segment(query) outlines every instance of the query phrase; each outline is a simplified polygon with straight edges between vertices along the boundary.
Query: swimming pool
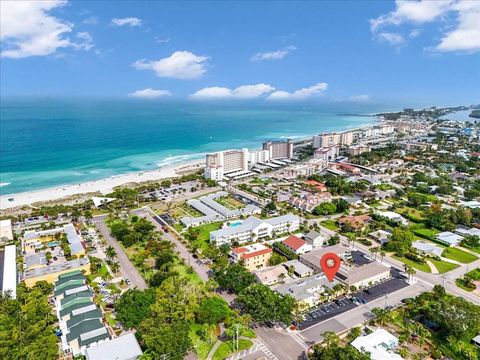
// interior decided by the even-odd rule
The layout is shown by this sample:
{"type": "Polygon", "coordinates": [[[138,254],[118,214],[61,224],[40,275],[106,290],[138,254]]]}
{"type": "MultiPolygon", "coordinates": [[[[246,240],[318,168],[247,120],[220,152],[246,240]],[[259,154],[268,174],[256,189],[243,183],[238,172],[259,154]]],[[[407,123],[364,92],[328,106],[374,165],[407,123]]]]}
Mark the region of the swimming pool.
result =
{"type": "Polygon", "coordinates": [[[235,220],[237,221],[232,221],[229,226],[230,227],[236,227],[241,225],[243,221],[239,220],[235,220]]]}

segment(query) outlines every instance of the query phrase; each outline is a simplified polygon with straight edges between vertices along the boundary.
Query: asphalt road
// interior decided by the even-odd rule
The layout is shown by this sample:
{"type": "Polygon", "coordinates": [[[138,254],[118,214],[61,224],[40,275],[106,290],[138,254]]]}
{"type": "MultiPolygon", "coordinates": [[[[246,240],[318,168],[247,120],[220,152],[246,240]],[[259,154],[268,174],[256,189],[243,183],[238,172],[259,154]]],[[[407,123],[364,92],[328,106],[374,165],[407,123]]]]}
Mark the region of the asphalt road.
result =
{"type": "Polygon", "coordinates": [[[194,271],[198,274],[203,281],[207,281],[209,278],[208,272],[209,268],[201,263],[198,259],[193,258],[193,257],[189,252],[185,245],[180,242],[171,232],[165,232],[162,227],[162,225],[167,225],[164,221],[157,216],[148,208],[144,208],[140,209],[137,209],[131,212],[139,216],[143,217],[149,220],[162,235],[166,239],[173,243],[177,252],[181,258],[185,259],[187,264],[193,267],[194,271]]]}
{"type": "Polygon", "coordinates": [[[117,254],[117,259],[120,265],[120,273],[125,279],[129,279],[131,283],[129,286],[131,289],[136,287],[142,290],[148,288],[146,283],[141,275],[131,262],[130,260],[123,250],[123,249],[114,237],[111,236],[110,231],[104,221],[107,215],[102,215],[93,218],[93,222],[104,238],[106,240],[107,244],[112,246],[115,250],[117,254]]]}

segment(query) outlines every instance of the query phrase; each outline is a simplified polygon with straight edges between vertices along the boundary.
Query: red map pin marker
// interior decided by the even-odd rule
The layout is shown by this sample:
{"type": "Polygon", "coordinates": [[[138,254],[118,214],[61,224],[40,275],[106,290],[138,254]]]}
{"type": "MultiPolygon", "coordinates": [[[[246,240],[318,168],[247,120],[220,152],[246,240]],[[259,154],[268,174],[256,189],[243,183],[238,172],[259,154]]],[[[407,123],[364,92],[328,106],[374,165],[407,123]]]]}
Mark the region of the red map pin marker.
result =
{"type": "Polygon", "coordinates": [[[341,261],[339,257],[334,253],[327,253],[322,256],[322,257],[320,261],[320,264],[323,271],[330,282],[332,281],[336,274],[341,264],[341,261]]]}

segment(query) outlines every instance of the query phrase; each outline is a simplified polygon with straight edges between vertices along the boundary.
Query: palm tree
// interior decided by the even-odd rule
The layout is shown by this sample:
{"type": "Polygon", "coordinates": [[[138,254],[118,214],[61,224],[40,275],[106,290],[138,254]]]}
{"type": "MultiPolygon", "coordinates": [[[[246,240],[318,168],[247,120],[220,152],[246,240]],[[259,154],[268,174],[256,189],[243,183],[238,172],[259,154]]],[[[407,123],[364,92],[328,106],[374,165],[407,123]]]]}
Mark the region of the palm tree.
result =
{"type": "Polygon", "coordinates": [[[377,247],[372,247],[374,248],[370,248],[370,251],[373,255],[374,253],[374,260],[376,260],[377,253],[379,252],[379,248],[377,247]]]}
{"type": "Polygon", "coordinates": [[[383,259],[386,254],[387,253],[383,250],[380,250],[379,253],[381,257],[381,263],[383,263],[383,259]]]}
{"type": "Polygon", "coordinates": [[[322,334],[323,338],[322,344],[323,343],[327,346],[325,347],[330,347],[330,346],[338,343],[339,342],[339,338],[334,331],[327,331],[322,334]]]}
{"type": "Polygon", "coordinates": [[[113,246],[109,245],[111,246],[108,246],[105,252],[108,259],[114,259],[117,255],[117,254],[113,246]]]}
{"type": "Polygon", "coordinates": [[[370,311],[375,315],[376,319],[376,320],[380,325],[384,325],[388,320],[390,316],[390,311],[384,308],[375,307],[370,311]]]}
{"type": "Polygon", "coordinates": [[[110,268],[114,274],[117,274],[120,268],[120,266],[119,262],[115,261],[111,261],[113,262],[109,262],[111,263],[109,264],[110,268]]]}
{"type": "Polygon", "coordinates": [[[413,276],[414,274],[415,276],[416,272],[414,268],[406,264],[404,264],[404,267],[405,271],[409,276],[409,280],[411,280],[413,276]]]}

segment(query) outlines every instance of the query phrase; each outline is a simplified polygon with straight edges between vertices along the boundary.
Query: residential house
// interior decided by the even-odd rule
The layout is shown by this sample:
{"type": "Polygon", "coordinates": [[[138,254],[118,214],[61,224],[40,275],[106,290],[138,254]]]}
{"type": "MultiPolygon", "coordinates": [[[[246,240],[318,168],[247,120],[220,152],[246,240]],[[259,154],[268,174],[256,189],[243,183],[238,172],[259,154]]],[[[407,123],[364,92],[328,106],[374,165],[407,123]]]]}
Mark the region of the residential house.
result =
{"type": "Polygon", "coordinates": [[[287,271],[289,270],[293,270],[293,274],[300,278],[306,277],[311,275],[314,274],[314,270],[297,260],[290,260],[286,262],[281,264],[287,271]]]}
{"type": "Polygon", "coordinates": [[[402,360],[402,357],[394,352],[394,350],[399,344],[399,339],[384,329],[379,328],[370,334],[358,337],[350,343],[360,352],[369,354],[372,360],[402,360]]]}
{"type": "Polygon", "coordinates": [[[304,237],[305,241],[310,244],[313,248],[321,247],[326,241],[329,236],[330,235],[325,235],[321,233],[314,231],[309,231],[304,237]]]}
{"type": "Polygon", "coordinates": [[[459,244],[464,238],[461,236],[457,234],[447,231],[440,233],[436,235],[437,239],[442,242],[451,246],[455,246],[459,244]]]}
{"type": "Polygon", "coordinates": [[[368,224],[371,220],[371,217],[368,215],[362,214],[364,215],[355,215],[357,216],[352,215],[343,217],[339,219],[338,220],[339,225],[343,227],[347,226],[352,229],[356,231],[360,231],[364,229],[368,224]]]}
{"type": "Polygon", "coordinates": [[[368,235],[374,240],[382,245],[389,241],[390,237],[391,237],[392,233],[391,231],[383,230],[380,229],[369,233],[368,235]]]}
{"type": "Polygon", "coordinates": [[[282,241],[283,246],[284,245],[289,249],[298,255],[303,254],[311,250],[312,250],[312,246],[306,241],[294,235],[289,235],[286,239],[282,241]]]}
{"type": "Polygon", "coordinates": [[[412,247],[416,249],[419,253],[426,255],[432,256],[436,256],[440,257],[443,253],[444,249],[439,246],[429,242],[421,241],[415,241],[412,243],[412,247]]]}
{"type": "Polygon", "coordinates": [[[87,348],[85,352],[86,360],[108,360],[112,359],[119,360],[135,360],[141,357],[143,353],[133,333],[128,333],[128,334],[120,336],[114,339],[98,343],[87,348]]]}
{"type": "Polygon", "coordinates": [[[262,269],[254,270],[253,273],[257,281],[265,285],[269,286],[277,283],[282,282],[288,277],[288,272],[283,263],[275,266],[266,267],[262,269]]]}

